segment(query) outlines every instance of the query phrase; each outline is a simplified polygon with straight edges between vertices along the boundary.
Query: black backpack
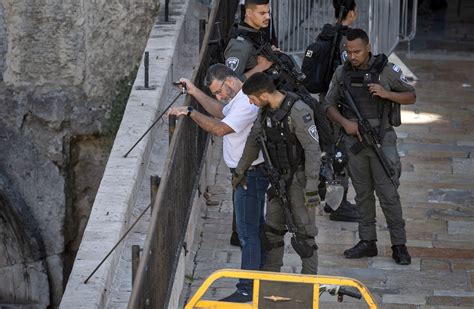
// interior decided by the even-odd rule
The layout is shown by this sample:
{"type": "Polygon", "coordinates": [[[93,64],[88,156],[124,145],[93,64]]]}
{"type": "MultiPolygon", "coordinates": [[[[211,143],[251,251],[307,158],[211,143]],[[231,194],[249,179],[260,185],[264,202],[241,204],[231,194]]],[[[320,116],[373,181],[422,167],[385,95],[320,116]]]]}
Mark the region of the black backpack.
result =
{"type": "Polygon", "coordinates": [[[347,31],[348,27],[341,27],[337,40],[335,42],[336,31],[336,27],[329,24],[326,24],[314,43],[310,44],[307,48],[302,63],[302,72],[307,76],[303,84],[310,93],[319,93],[327,91],[333,74],[335,70],[340,63],[339,54],[339,47],[343,31],[347,31]],[[334,53],[331,58],[331,52],[334,53]],[[332,65],[329,64],[332,59],[332,65]]]}

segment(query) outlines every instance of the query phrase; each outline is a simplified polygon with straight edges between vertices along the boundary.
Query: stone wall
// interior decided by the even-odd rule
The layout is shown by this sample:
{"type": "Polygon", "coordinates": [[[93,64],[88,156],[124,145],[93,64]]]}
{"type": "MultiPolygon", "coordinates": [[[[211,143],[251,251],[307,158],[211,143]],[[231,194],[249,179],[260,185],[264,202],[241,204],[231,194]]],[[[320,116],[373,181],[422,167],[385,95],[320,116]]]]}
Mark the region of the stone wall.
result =
{"type": "Polygon", "coordinates": [[[4,19],[3,6],[1,2],[0,3],[0,82],[1,82],[3,78],[4,62],[6,50],[7,49],[6,42],[6,32],[5,28],[4,19]]]}
{"type": "Polygon", "coordinates": [[[29,213],[36,222],[38,232],[43,240],[44,254],[41,258],[47,268],[51,304],[58,305],[68,273],[63,273],[66,240],[74,244],[80,239],[87,213],[91,206],[105,164],[103,143],[90,141],[101,136],[108,126],[113,99],[120,90],[117,86],[119,81],[130,74],[138,64],[156,14],[156,0],[96,0],[90,1],[62,0],[58,1],[40,0],[32,1],[0,0],[0,67],[3,78],[0,82],[0,172],[7,178],[22,197],[29,213]],[[71,157],[71,153],[85,153],[80,150],[98,154],[71,157]],[[84,189],[72,192],[70,184],[84,189]]]}

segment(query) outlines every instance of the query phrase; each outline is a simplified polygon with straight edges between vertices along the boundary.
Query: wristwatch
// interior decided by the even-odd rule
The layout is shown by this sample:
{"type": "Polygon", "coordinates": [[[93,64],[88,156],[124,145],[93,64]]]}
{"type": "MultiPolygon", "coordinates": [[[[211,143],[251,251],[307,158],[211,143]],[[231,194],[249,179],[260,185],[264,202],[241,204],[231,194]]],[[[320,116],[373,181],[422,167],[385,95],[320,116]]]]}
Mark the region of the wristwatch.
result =
{"type": "Polygon", "coordinates": [[[194,109],[192,106],[188,106],[187,109],[187,117],[189,117],[194,109]]]}

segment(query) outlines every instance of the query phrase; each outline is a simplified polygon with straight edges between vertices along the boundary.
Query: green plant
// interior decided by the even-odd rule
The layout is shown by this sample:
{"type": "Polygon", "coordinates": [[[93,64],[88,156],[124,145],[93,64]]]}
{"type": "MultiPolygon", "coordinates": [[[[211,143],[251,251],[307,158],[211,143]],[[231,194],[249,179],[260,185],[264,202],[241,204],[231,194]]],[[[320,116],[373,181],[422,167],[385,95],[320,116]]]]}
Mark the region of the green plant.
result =
{"type": "Polygon", "coordinates": [[[103,135],[114,137],[119,129],[123,116],[132,88],[135,79],[138,71],[138,66],[136,66],[129,75],[120,80],[117,84],[116,89],[117,94],[111,104],[110,117],[106,126],[105,134],[103,135]]]}

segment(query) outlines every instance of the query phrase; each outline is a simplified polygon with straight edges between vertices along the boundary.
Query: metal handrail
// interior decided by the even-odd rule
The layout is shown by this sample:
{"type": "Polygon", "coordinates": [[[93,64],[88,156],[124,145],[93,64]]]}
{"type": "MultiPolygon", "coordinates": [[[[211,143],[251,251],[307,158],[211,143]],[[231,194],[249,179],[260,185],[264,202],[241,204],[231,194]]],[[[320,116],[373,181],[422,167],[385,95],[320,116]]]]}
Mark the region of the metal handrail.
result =
{"type": "MultiPolygon", "coordinates": [[[[199,176],[201,172],[208,143],[208,134],[197,126],[194,122],[185,119],[177,125],[168,153],[159,189],[156,198],[142,256],[133,285],[132,294],[127,308],[167,308],[171,296],[175,276],[182,248],[191,210],[192,202],[197,191],[199,176]]],[[[215,25],[218,21],[223,30],[219,33],[228,33],[233,22],[238,0],[215,0],[214,5],[208,20],[199,58],[199,68],[195,70],[191,79],[198,87],[202,87],[202,83],[207,69],[210,64],[217,61],[216,50],[208,44],[216,35],[218,31],[215,25]]],[[[195,109],[205,112],[189,95],[185,101],[185,105],[192,105],[195,109]]]]}

